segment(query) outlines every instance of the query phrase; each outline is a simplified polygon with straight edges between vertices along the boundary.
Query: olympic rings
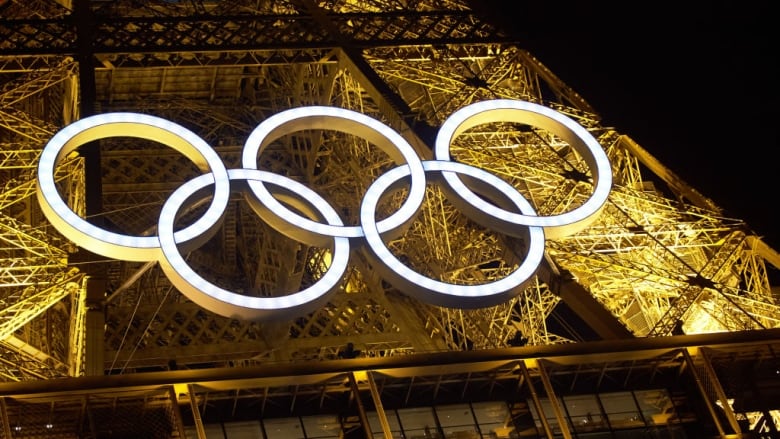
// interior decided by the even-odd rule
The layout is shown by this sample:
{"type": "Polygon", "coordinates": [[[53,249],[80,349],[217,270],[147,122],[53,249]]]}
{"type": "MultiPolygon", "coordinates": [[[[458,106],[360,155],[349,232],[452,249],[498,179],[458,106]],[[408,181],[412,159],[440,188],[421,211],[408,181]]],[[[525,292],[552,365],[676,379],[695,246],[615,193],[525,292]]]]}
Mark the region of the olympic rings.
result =
{"type": "Polygon", "coordinates": [[[511,298],[533,275],[543,256],[545,235],[555,237],[575,233],[588,225],[605,204],[612,184],[611,168],[605,152],[585,129],[561,113],[530,102],[500,99],[474,103],[453,113],[441,126],[434,148],[435,160],[422,161],[406,139],[378,120],[350,110],[321,106],[303,107],[280,112],[260,123],[247,139],[242,154],[242,168],[227,170],[214,150],[198,136],[180,125],[153,116],[131,113],[109,113],[84,118],[60,130],[45,146],[38,167],[38,200],[46,217],[66,238],[95,253],[112,258],[136,261],[157,261],[173,285],[194,302],[221,315],[253,320],[295,317],[312,311],[338,289],[349,260],[350,240],[362,239],[377,261],[377,270],[391,283],[408,294],[440,306],[473,308],[496,305],[511,298]],[[59,162],[80,146],[102,138],[119,136],[145,138],[170,146],[190,159],[205,173],[185,183],[168,197],[161,210],[156,236],[133,236],[110,232],[89,223],[68,207],[55,186],[54,171],[59,162]],[[246,181],[245,198],[264,221],[281,233],[306,244],[331,248],[333,258],[328,269],[313,285],[280,297],[253,297],[224,290],[201,277],[185,261],[181,252],[201,244],[214,235],[226,210],[231,190],[237,189],[230,181],[246,181]],[[568,142],[584,159],[594,180],[591,197],[577,208],[559,215],[538,216],[529,202],[507,182],[482,169],[450,161],[450,146],[455,138],[476,125],[500,121],[517,122],[544,128],[568,142]],[[384,242],[412,222],[424,200],[427,174],[440,175],[446,188],[451,189],[450,202],[476,222],[506,234],[526,238],[527,249],[524,261],[503,279],[482,285],[457,285],[426,277],[410,269],[393,255],[384,242]],[[346,227],[333,206],[316,192],[293,179],[258,169],[257,157],[270,143],[289,133],[311,129],[327,129],[360,136],[388,154],[399,165],[378,177],[368,188],[360,205],[360,225],[346,227]],[[210,185],[214,191],[206,212],[189,226],[174,232],[175,219],[185,205],[210,185]],[[374,213],[381,197],[401,179],[408,179],[408,196],[397,211],[379,222],[374,213]],[[469,186],[463,183],[461,175],[469,178],[469,186]],[[489,202],[474,193],[476,188],[489,202]]]}

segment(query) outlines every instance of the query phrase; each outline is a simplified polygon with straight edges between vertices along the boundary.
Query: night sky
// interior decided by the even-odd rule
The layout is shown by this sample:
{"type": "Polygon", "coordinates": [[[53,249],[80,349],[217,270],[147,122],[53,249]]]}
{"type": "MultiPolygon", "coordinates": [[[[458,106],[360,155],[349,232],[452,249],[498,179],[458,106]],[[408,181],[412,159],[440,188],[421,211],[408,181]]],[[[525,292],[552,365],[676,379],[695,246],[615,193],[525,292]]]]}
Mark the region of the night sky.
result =
{"type": "Polygon", "coordinates": [[[602,119],[602,125],[612,127],[632,138],[690,185],[724,209],[725,216],[745,220],[750,228],[774,248],[780,251],[780,231],[775,227],[779,183],[777,175],[777,107],[778,55],[776,14],[770,11],[771,2],[746,1],[736,2],[701,1],[653,2],[530,2],[511,0],[479,0],[484,7],[499,12],[495,19],[520,38],[520,47],[527,49],[593,106],[602,119]]]}

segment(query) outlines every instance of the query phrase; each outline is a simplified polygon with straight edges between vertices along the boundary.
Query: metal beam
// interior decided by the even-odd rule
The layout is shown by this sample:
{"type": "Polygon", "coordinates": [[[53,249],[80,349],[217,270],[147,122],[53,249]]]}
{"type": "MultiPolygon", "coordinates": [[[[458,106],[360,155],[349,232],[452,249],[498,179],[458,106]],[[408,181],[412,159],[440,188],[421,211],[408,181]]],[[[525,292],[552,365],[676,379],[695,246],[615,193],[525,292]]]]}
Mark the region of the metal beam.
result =
{"type": "Polygon", "coordinates": [[[552,408],[562,435],[566,439],[572,439],[572,435],[570,430],[570,426],[567,421],[567,416],[563,413],[563,409],[559,400],[552,386],[552,384],[545,368],[543,359],[536,362],[536,367],[540,376],[546,394],[552,408]]]}
{"type": "Polygon", "coordinates": [[[537,275],[549,286],[550,290],[558,296],[570,307],[603,339],[624,339],[633,337],[630,331],[578,282],[566,273],[561,273],[549,258],[540,265],[537,275]]]}
{"type": "Polygon", "coordinates": [[[257,388],[266,385],[287,384],[292,385],[306,377],[309,382],[355,371],[372,371],[402,376],[440,375],[443,370],[451,371],[456,369],[462,372],[485,370],[531,358],[551,360],[566,364],[627,361],[633,359],[642,360],[674,350],[693,347],[758,351],[765,347],[780,350],[780,328],[773,329],[617,340],[610,340],[541,346],[531,346],[470,351],[418,354],[384,357],[361,357],[349,361],[337,360],[291,363],[269,363],[254,367],[194,369],[124,375],[88,376],[66,379],[0,383],[0,394],[11,397],[40,397],[67,394],[86,394],[97,391],[134,390],[177,384],[196,384],[211,386],[228,383],[232,386],[257,388]]]}
{"type": "Polygon", "coordinates": [[[89,26],[94,30],[93,46],[94,53],[154,52],[167,53],[182,51],[233,51],[338,47],[341,41],[349,41],[353,47],[396,47],[410,45],[446,44],[463,45],[513,42],[517,38],[504,35],[471,11],[419,11],[398,10],[386,12],[328,14],[327,18],[339,33],[338,41],[309,14],[215,15],[192,14],[180,16],[119,16],[96,14],[90,22],[85,23],[70,16],[51,19],[11,19],[0,21],[0,35],[6,36],[6,40],[1,47],[5,55],[18,56],[71,55],[79,52],[77,35],[82,27],[89,26]]]}
{"type": "Polygon", "coordinates": [[[381,396],[373,376],[372,372],[367,372],[367,378],[373,401],[382,428],[384,439],[393,439],[393,436],[384,407],[381,400],[381,396]]]}

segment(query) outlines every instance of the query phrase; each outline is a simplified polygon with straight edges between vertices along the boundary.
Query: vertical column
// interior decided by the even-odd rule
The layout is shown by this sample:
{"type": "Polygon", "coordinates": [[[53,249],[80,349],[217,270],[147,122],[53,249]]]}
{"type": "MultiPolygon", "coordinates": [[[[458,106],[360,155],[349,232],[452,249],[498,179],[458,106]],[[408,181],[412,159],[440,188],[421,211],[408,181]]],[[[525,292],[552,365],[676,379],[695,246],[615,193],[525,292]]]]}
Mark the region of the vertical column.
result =
{"type": "Polygon", "coordinates": [[[706,349],[700,349],[701,357],[703,361],[704,369],[709,377],[718,400],[721,401],[725,415],[731,427],[736,434],[741,436],[741,428],[736,418],[736,416],[731,406],[728,402],[728,399],[718,377],[713,368],[709,357],[707,353],[706,349]]]}
{"type": "Polygon", "coordinates": [[[548,421],[543,409],[526,364],[526,360],[522,360],[519,365],[523,376],[529,388],[533,403],[538,414],[547,438],[554,438],[554,434],[548,421]]]}
{"type": "Polygon", "coordinates": [[[381,400],[379,392],[371,372],[367,372],[367,376],[371,394],[378,417],[383,431],[384,439],[393,439],[391,429],[384,409],[381,400]]]}
{"type": "Polygon", "coordinates": [[[3,425],[3,433],[5,438],[12,438],[12,434],[11,430],[10,421],[8,416],[6,403],[4,397],[0,397],[0,421],[3,425]]]}
{"type": "Polygon", "coordinates": [[[708,410],[717,429],[720,436],[725,438],[726,434],[713,404],[702,381],[702,379],[687,348],[683,348],[682,352],[686,364],[692,376],[708,410]]]}
{"type": "Polygon", "coordinates": [[[87,287],[86,282],[84,279],[76,291],[72,292],[69,337],[69,376],[81,376],[84,371],[83,351],[85,344],[85,340],[86,330],[85,326],[86,322],[86,297],[87,287]]]}
{"type": "Polygon", "coordinates": [[[169,397],[171,405],[172,412],[174,419],[175,426],[180,438],[187,439],[187,437],[183,421],[181,412],[178,401],[178,396],[176,390],[174,386],[169,386],[169,397]]]}
{"type": "Polygon", "coordinates": [[[187,396],[189,400],[195,426],[197,433],[197,439],[207,439],[205,429],[199,410],[194,390],[192,384],[187,384],[187,396]]]}
{"type": "MultiPolygon", "coordinates": [[[[104,357],[104,327],[105,323],[104,304],[106,285],[106,274],[102,263],[95,263],[96,256],[81,250],[82,255],[76,255],[76,259],[80,262],[87,277],[85,356],[85,375],[101,375],[105,372],[104,357]]],[[[80,114],[85,117],[94,114],[96,97],[94,49],[92,45],[96,20],[92,13],[89,0],[75,0],[73,14],[77,29],[77,42],[78,52],[76,56],[79,66],[80,114]]],[[[102,189],[100,148],[97,141],[83,146],[79,150],[84,159],[85,167],[85,201],[87,217],[96,222],[102,212],[102,189]]]]}
{"type": "Polygon", "coordinates": [[[537,360],[536,362],[537,368],[547,396],[549,399],[559,425],[562,434],[565,439],[572,439],[572,437],[567,420],[562,411],[560,403],[558,400],[543,364],[543,360],[537,360]]]}
{"type": "Polygon", "coordinates": [[[91,10],[90,0],[75,0],[72,16],[76,24],[77,40],[76,38],[77,50],[76,59],[79,65],[79,69],[80,111],[82,116],[89,116],[94,114],[95,110],[96,93],[95,74],[95,62],[93,44],[96,20],[91,10]]]}
{"type": "Polygon", "coordinates": [[[348,375],[350,386],[352,393],[355,399],[359,414],[360,421],[363,427],[365,434],[366,439],[373,439],[373,435],[361,397],[355,373],[351,372],[348,375]]]}
{"type": "Polygon", "coordinates": [[[85,333],[83,350],[84,352],[84,372],[86,376],[94,376],[103,375],[105,371],[104,345],[105,319],[103,303],[103,292],[105,291],[106,283],[105,278],[97,277],[92,277],[89,273],[86,280],[87,296],[86,302],[85,333]]]}

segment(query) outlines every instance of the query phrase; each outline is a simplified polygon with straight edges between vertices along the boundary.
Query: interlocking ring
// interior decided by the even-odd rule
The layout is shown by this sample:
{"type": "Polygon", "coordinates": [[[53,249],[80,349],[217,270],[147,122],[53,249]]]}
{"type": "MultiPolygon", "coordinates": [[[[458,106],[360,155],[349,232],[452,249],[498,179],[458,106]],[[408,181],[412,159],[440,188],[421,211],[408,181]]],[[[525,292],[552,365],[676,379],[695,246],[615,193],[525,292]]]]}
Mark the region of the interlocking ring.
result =
{"type": "Polygon", "coordinates": [[[205,214],[190,226],[175,233],[177,242],[183,243],[193,239],[215,225],[227,207],[229,192],[229,182],[226,169],[219,156],[205,141],[194,133],[179,125],[161,118],[137,113],[108,113],[82,119],[67,126],[54,135],[44,149],[39,160],[37,179],[38,187],[37,196],[44,215],[64,236],[86,249],[100,255],[131,261],[148,261],[159,259],[160,245],[158,236],[132,236],[111,232],[93,225],[71,210],[60,196],[55,183],[55,168],[57,163],[84,144],[104,138],[125,136],[152,140],[171,147],[189,158],[203,171],[208,171],[215,185],[214,196],[205,214]]]}
{"type": "MultiPolygon", "coordinates": [[[[525,259],[517,269],[504,278],[490,283],[473,285],[459,285],[438,281],[422,275],[412,270],[395,257],[385,245],[375,219],[375,209],[381,196],[393,183],[409,174],[408,167],[396,167],[380,176],[368,189],[361,205],[360,216],[366,240],[377,261],[382,261],[377,267],[384,277],[401,290],[411,292],[416,296],[439,306],[471,308],[496,305],[509,299],[516,294],[534,273],[542,259],[544,250],[544,230],[540,227],[532,226],[527,229],[528,246],[525,259]]],[[[458,172],[480,180],[493,190],[487,195],[498,202],[502,199],[509,200],[524,215],[534,215],[534,210],[527,200],[509,184],[492,174],[472,166],[454,162],[433,160],[421,162],[426,171],[458,172]]],[[[515,226],[510,230],[506,230],[511,236],[522,236],[525,228],[515,226]]],[[[470,215],[472,219],[486,226],[490,225],[484,216],[470,215]]]]}
{"type": "MultiPolygon", "coordinates": [[[[297,293],[276,297],[253,297],[228,291],[204,279],[189,266],[181,254],[173,232],[175,220],[182,206],[186,205],[188,200],[200,190],[214,182],[207,173],[187,182],[175,191],[168,199],[161,210],[158,228],[160,247],[164,256],[158,260],[164,272],[178,290],[184,292],[190,299],[204,307],[216,311],[221,315],[251,319],[282,318],[292,317],[304,310],[311,311],[321,304],[332,292],[336,291],[346,269],[349,258],[349,240],[345,237],[334,237],[332,261],[329,268],[323,276],[311,286],[297,293]]],[[[305,209],[314,208],[329,225],[340,226],[344,223],[330,204],[313,190],[287,177],[272,173],[253,169],[230,169],[227,176],[232,180],[244,180],[250,182],[266,182],[295,193],[299,198],[292,200],[305,209]]],[[[203,237],[207,240],[217,230],[213,230],[203,237]]]]}
{"type": "Polygon", "coordinates": [[[554,237],[575,233],[588,225],[605,204],[612,184],[611,168],[605,152],[587,130],[559,112],[529,102],[499,99],[471,104],[452,114],[443,124],[435,142],[435,160],[421,160],[409,143],[399,134],[380,121],[351,110],[316,105],[283,111],[263,121],[248,137],[242,153],[242,168],[227,170],[214,150],[195,134],[181,126],[157,117],[133,113],[109,113],[84,118],[60,130],[45,146],[38,167],[38,200],[46,217],[68,239],[97,254],[122,260],[157,261],[174,286],[196,303],[223,316],[254,320],[295,317],[315,310],[339,288],[349,260],[350,240],[363,240],[376,261],[376,269],[397,288],[417,298],[441,306],[469,308],[492,306],[510,299],[528,282],[543,258],[545,235],[554,237]],[[121,136],[144,138],[168,145],[190,158],[204,173],[177,188],[163,204],[155,236],[133,236],[107,231],[89,223],[68,207],[56,188],[54,173],[57,164],[80,146],[102,138],[121,136]],[[252,297],[226,290],[204,279],[187,264],[181,252],[200,245],[214,235],[226,210],[230,192],[239,188],[231,181],[246,181],[245,197],[261,218],[282,234],[311,245],[328,246],[332,251],[332,263],[320,279],[305,289],[276,297],[252,297]],[[587,162],[593,179],[593,192],[587,202],[564,214],[539,217],[527,200],[507,182],[484,170],[450,160],[450,146],[455,138],[474,126],[497,121],[516,122],[544,128],[568,142],[587,162]],[[413,271],[392,254],[385,243],[389,236],[400,233],[413,219],[424,201],[427,174],[439,177],[451,191],[451,202],[478,223],[509,235],[526,237],[526,257],[518,267],[502,279],[480,285],[457,285],[433,279],[413,271]],[[368,187],[360,206],[360,225],[346,226],[333,206],[315,191],[287,177],[258,169],[257,157],[270,143],[287,134],[308,129],[327,129],[360,136],[385,151],[398,165],[381,175],[368,187]],[[213,191],[209,206],[201,217],[185,228],[174,231],[175,220],[183,208],[210,185],[213,191]],[[396,212],[378,222],[374,213],[381,197],[401,180],[409,180],[407,197],[396,212]],[[461,176],[468,177],[469,186],[462,181],[461,176]]]}
{"type": "Polygon", "coordinates": [[[552,109],[523,101],[503,100],[494,100],[475,103],[456,111],[441,126],[435,144],[435,157],[439,160],[450,161],[450,146],[454,138],[468,129],[491,121],[505,121],[523,123],[533,126],[543,128],[561,138],[579,153],[591,170],[594,187],[590,198],[580,206],[563,214],[540,217],[533,214],[520,214],[500,209],[480,199],[462,182],[456,173],[450,172],[443,173],[445,179],[454,192],[464,197],[470,197],[470,205],[479,210],[483,214],[495,218],[496,222],[513,227],[520,225],[545,227],[545,236],[552,238],[571,235],[583,229],[594,220],[607,199],[612,185],[611,165],[605,153],[596,139],[584,128],[571,119],[552,109]]]}

